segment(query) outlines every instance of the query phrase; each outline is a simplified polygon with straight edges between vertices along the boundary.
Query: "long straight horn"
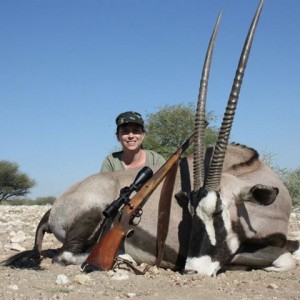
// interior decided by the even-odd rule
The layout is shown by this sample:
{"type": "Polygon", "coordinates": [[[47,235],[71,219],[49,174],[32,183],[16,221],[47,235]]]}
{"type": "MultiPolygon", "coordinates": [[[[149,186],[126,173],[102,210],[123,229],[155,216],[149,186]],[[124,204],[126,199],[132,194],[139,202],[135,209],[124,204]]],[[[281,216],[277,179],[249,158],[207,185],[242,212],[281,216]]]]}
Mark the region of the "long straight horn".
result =
{"type": "Polygon", "coordinates": [[[204,135],[206,124],[205,116],[206,108],[207,89],[210,70],[214,45],[221,18],[221,12],[220,12],[215,25],[208,47],[205,60],[203,67],[198,97],[197,107],[195,119],[195,127],[194,150],[193,172],[194,176],[194,190],[198,190],[203,184],[204,180],[204,135]]]}
{"type": "Polygon", "coordinates": [[[229,99],[227,105],[226,110],[219,133],[212,160],[210,165],[209,172],[206,179],[205,186],[206,190],[211,190],[218,191],[220,188],[220,182],[224,159],[228,143],[234,117],[235,111],[237,106],[240,90],[250,51],[256,28],[261,12],[263,5],[264,0],[261,0],[258,7],[255,15],[250,26],[246,40],[244,44],[243,50],[241,54],[238,66],[235,76],[229,99]]]}

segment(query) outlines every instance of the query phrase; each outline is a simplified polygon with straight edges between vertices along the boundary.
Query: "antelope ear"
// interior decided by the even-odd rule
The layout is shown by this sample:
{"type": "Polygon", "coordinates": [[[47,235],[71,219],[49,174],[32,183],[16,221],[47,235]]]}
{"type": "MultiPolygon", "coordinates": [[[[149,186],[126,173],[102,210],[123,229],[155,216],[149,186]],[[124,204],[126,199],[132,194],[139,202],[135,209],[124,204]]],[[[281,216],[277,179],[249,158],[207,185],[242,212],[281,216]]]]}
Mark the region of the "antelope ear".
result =
{"type": "Polygon", "coordinates": [[[245,188],[243,190],[240,194],[239,200],[242,202],[243,201],[247,201],[255,203],[259,205],[261,205],[266,206],[271,204],[275,201],[278,194],[279,193],[279,189],[275,187],[259,184],[256,185],[251,187],[245,188]]]}
{"type": "Polygon", "coordinates": [[[261,205],[267,206],[268,205],[272,204],[275,200],[278,194],[279,190],[278,188],[270,186],[263,185],[261,184],[257,184],[250,189],[251,198],[256,202],[261,205]]]}

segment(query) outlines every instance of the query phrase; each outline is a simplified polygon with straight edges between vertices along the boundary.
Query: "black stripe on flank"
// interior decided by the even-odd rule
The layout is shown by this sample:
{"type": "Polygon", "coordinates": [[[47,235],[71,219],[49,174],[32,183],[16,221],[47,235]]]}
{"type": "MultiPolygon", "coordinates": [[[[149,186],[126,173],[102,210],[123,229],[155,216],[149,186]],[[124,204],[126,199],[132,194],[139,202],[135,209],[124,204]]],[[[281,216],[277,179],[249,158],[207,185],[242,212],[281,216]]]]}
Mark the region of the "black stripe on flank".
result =
{"type": "Polygon", "coordinates": [[[100,223],[104,217],[103,216],[100,208],[95,207],[81,214],[75,219],[72,225],[67,231],[65,240],[61,249],[59,253],[66,251],[70,252],[74,254],[79,254],[87,251],[88,248],[95,244],[98,238],[97,234],[92,235],[96,229],[100,226],[100,223]]]}
{"type": "MultiPolygon", "coordinates": [[[[189,209],[189,196],[184,192],[176,193],[175,197],[179,206],[180,206],[182,210],[182,214],[178,224],[178,231],[177,233],[178,241],[174,241],[175,246],[178,242],[178,249],[175,249],[170,246],[166,244],[163,259],[163,261],[173,264],[175,270],[183,270],[184,268],[187,256],[189,245],[191,228],[192,224],[192,218],[189,209]]],[[[138,226],[134,228],[134,232],[133,236],[127,239],[127,243],[129,243],[132,247],[137,248],[141,250],[149,255],[156,257],[157,250],[156,249],[156,237],[145,230],[141,227],[138,226]]],[[[157,226],[154,223],[153,226],[157,226]]]]}
{"type": "MultiPolygon", "coordinates": [[[[140,227],[135,227],[134,229],[134,233],[131,237],[126,239],[126,242],[130,244],[132,247],[137,248],[142,251],[153,257],[156,257],[156,236],[154,236],[140,227]]],[[[182,262],[183,259],[185,264],[186,255],[185,257],[183,254],[178,254],[178,251],[175,249],[166,244],[164,253],[163,260],[174,265],[176,270],[177,269],[182,267],[177,263],[179,262],[183,263],[182,262]]],[[[147,263],[154,263],[154,261],[150,262],[144,262],[147,263]]],[[[127,253],[130,254],[132,253],[127,253]]]]}
{"type": "Polygon", "coordinates": [[[247,252],[254,252],[255,250],[263,248],[267,246],[272,246],[281,248],[285,248],[287,245],[287,250],[289,246],[289,244],[287,244],[287,239],[285,235],[281,233],[275,233],[262,238],[254,238],[246,240],[242,245],[242,252],[246,251],[247,252]]]}

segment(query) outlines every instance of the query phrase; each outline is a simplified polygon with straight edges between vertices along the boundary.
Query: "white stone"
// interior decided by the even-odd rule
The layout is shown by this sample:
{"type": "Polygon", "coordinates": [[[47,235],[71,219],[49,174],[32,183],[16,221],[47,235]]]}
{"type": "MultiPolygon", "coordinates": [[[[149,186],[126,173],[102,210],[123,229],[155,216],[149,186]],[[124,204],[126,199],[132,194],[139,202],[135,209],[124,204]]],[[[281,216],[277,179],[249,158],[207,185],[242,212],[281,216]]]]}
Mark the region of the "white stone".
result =
{"type": "Polygon", "coordinates": [[[17,243],[12,243],[10,244],[9,245],[9,249],[12,250],[18,251],[22,252],[20,251],[24,251],[27,249],[25,248],[19,244],[17,243]]]}
{"type": "Polygon", "coordinates": [[[129,298],[131,298],[136,297],[136,293],[128,293],[125,295],[129,298]]]}
{"type": "Polygon", "coordinates": [[[13,285],[9,285],[8,288],[14,290],[19,290],[19,287],[15,284],[11,284],[13,285]]]}
{"type": "Polygon", "coordinates": [[[56,280],[56,284],[61,285],[63,285],[69,283],[69,279],[66,275],[62,274],[61,274],[57,276],[56,280]]]}
{"type": "Polygon", "coordinates": [[[118,281],[124,280],[128,280],[129,278],[127,271],[125,274],[125,272],[121,272],[118,270],[119,271],[115,273],[111,278],[113,280],[120,280],[118,281]]]}
{"type": "Polygon", "coordinates": [[[24,232],[22,231],[18,231],[15,235],[11,237],[11,243],[18,243],[22,242],[26,240],[26,236],[24,232]]]}
{"type": "Polygon", "coordinates": [[[88,275],[82,274],[78,274],[74,276],[74,281],[75,281],[80,284],[88,284],[90,280],[90,277],[88,275]]]}

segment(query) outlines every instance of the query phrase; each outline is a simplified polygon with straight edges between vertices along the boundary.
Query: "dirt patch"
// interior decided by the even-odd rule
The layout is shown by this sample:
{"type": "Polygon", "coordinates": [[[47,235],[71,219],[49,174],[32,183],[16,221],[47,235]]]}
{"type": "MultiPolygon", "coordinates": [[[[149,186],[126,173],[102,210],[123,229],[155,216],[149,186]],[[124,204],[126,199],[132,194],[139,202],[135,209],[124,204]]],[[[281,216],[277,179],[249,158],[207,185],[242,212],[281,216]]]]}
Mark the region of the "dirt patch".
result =
{"type": "MultiPolygon", "coordinates": [[[[292,299],[300,299],[300,266],[299,261],[296,270],[279,273],[275,272],[253,271],[249,272],[237,271],[229,271],[213,278],[200,275],[183,275],[167,270],[153,268],[145,275],[135,275],[130,272],[122,270],[117,272],[94,272],[86,274],[81,271],[80,266],[73,266],[63,267],[51,264],[51,260],[47,258],[42,261],[40,270],[22,270],[0,267],[0,299],[70,299],[74,300],[105,299],[220,299],[292,299]]],[[[34,241],[35,230],[40,218],[51,206],[23,206],[17,207],[0,205],[0,262],[22,249],[31,249],[34,241]]],[[[299,236],[300,228],[300,210],[295,210],[291,216],[290,229],[290,236],[299,236]]],[[[44,249],[60,247],[60,243],[51,235],[46,235],[44,242],[44,249]]]]}

